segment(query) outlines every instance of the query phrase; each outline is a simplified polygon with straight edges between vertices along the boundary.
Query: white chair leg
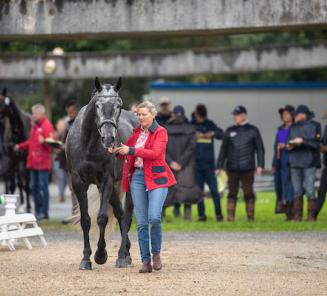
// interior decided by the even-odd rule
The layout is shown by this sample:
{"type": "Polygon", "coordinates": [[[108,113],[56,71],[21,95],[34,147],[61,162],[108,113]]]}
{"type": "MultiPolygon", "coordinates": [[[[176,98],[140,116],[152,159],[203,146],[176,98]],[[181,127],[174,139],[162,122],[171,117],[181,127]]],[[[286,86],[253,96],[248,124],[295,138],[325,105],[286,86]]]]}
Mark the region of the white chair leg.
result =
{"type": "Polygon", "coordinates": [[[10,240],[8,240],[7,243],[8,248],[12,251],[15,251],[15,247],[12,241],[10,240]]]}
{"type": "Polygon", "coordinates": [[[24,238],[23,240],[27,248],[30,250],[32,249],[32,246],[28,239],[29,238],[24,238]]]}
{"type": "Polygon", "coordinates": [[[43,246],[46,247],[47,245],[47,243],[44,237],[45,236],[40,236],[40,239],[43,246]]]}

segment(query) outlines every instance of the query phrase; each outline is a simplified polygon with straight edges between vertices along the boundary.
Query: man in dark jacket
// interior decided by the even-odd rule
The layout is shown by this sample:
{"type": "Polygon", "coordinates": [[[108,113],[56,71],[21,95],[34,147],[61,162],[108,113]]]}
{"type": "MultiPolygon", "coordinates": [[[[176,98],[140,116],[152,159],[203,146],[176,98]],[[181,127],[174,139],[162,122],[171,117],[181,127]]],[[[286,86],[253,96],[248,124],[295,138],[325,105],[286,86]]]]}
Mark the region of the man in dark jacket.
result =
{"type": "Polygon", "coordinates": [[[167,123],[171,118],[172,114],[171,107],[171,101],[169,97],[161,97],[159,100],[159,111],[156,117],[157,122],[162,126],[165,127],[167,123]]]}
{"type": "Polygon", "coordinates": [[[264,165],[264,146],[260,132],[256,127],[248,123],[247,112],[246,108],[243,106],[236,106],[232,112],[235,124],[226,130],[217,163],[217,173],[225,168],[225,161],[227,170],[229,191],[227,207],[228,217],[228,221],[234,221],[237,199],[239,188],[239,184],[241,181],[244,194],[244,198],[246,203],[246,209],[248,220],[253,222],[254,218],[255,204],[255,195],[253,189],[255,170],[257,175],[261,175],[264,165]],[[257,166],[255,159],[255,154],[257,154],[257,166]]]}
{"type": "Polygon", "coordinates": [[[314,221],[316,218],[316,207],[315,190],[314,186],[316,169],[316,151],[320,146],[316,133],[317,127],[310,119],[311,112],[307,106],[303,105],[299,105],[295,112],[295,122],[291,127],[287,147],[289,151],[289,161],[291,169],[291,177],[294,190],[293,217],[295,221],[302,221],[303,205],[303,196],[305,192],[308,199],[308,221],[314,221]]]}
{"type": "MultiPolygon", "coordinates": [[[[324,131],[323,135],[321,139],[321,145],[322,143],[320,150],[323,154],[323,163],[324,167],[321,173],[320,186],[319,184],[317,203],[316,217],[317,217],[323,206],[325,201],[327,190],[327,125],[325,125],[324,131]]],[[[327,119],[327,108],[325,111],[324,119],[327,119]]]]}
{"type": "MultiPolygon", "coordinates": [[[[217,182],[215,174],[214,155],[214,139],[223,139],[223,130],[217,127],[215,123],[207,118],[207,110],[204,104],[198,104],[192,116],[192,122],[195,126],[196,130],[196,138],[195,161],[195,174],[196,182],[203,192],[205,181],[208,185],[214,202],[216,219],[218,221],[222,221],[223,219],[220,202],[220,198],[217,187],[217,182]]],[[[205,206],[202,200],[198,205],[198,209],[199,221],[206,221],[207,218],[205,214],[205,206]]]]}
{"type": "Polygon", "coordinates": [[[183,106],[175,106],[173,110],[173,115],[171,119],[167,124],[166,127],[168,135],[168,140],[166,154],[166,160],[175,176],[177,183],[175,186],[169,188],[169,192],[166,201],[171,204],[174,203],[174,212],[175,216],[179,216],[180,203],[184,203],[184,220],[191,220],[191,203],[197,203],[201,197],[200,188],[194,184],[194,161],[195,139],[195,129],[193,125],[189,123],[185,116],[185,112],[183,106]]]}

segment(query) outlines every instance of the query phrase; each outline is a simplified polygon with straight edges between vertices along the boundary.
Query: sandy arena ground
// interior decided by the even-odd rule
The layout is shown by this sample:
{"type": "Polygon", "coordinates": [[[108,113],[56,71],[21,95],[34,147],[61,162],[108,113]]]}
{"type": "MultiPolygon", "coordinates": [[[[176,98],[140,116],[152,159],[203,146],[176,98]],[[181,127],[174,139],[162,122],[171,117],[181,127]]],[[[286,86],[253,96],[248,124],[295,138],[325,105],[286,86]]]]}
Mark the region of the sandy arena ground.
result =
{"type": "MultiPolygon", "coordinates": [[[[106,264],[100,266],[93,263],[93,271],[78,271],[82,250],[81,233],[51,232],[46,235],[49,246],[43,249],[35,239],[33,251],[28,251],[21,245],[16,252],[10,252],[4,247],[0,247],[0,295],[125,295],[289,295],[327,295],[327,233],[172,233],[166,234],[162,254],[164,266],[162,271],[144,275],[138,273],[139,265],[139,257],[135,234],[132,234],[132,247],[133,265],[126,269],[115,269],[114,265],[118,248],[118,237],[116,233],[108,245],[109,258],[106,264]]],[[[94,253],[96,243],[92,242],[94,253]]]]}

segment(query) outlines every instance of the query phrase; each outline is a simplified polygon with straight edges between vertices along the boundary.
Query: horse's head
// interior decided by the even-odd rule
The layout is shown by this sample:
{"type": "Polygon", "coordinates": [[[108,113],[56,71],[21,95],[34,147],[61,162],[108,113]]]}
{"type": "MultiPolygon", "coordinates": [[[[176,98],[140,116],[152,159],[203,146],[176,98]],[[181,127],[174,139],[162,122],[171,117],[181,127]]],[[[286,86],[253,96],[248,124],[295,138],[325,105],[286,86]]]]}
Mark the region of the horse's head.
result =
{"type": "Polygon", "coordinates": [[[4,118],[9,110],[9,106],[11,102],[10,96],[9,98],[7,95],[7,90],[5,87],[2,91],[2,93],[0,95],[0,119],[4,118]]]}
{"type": "Polygon", "coordinates": [[[115,85],[106,84],[102,86],[97,77],[95,80],[95,88],[92,99],[96,112],[96,120],[97,128],[101,138],[101,142],[104,148],[112,147],[116,144],[117,136],[117,132],[119,117],[121,112],[122,104],[122,100],[118,94],[122,84],[121,78],[119,78],[115,85]]]}

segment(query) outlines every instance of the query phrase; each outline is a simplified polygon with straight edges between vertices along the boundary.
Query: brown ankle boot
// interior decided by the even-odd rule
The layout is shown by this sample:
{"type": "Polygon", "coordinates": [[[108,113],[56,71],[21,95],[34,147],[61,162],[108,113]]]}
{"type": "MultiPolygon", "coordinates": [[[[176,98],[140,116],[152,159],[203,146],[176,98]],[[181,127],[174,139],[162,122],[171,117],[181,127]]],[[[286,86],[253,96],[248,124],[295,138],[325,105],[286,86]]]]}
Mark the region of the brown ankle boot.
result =
{"type": "Polygon", "coordinates": [[[228,215],[227,220],[230,221],[234,221],[235,219],[236,204],[236,200],[232,199],[229,198],[227,204],[227,213],[228,215]]]}
{"type": "Polygon", "coordinates": [[[162,269],[162,265],[160,257],[160,254],[153,254],[153,269],[159,271],[157,270],[161,270],[162,269]]]}
{"type": "Polygon", "coordinates": [[[286,207],[286,212],[285,210],[286,217],[286,221],[290,221],[293,220],[293,201],[289,202],[287,202],[286,207]]]}
{"type": "Polygon", "coordinates": [[[293,220],[298,222],[302,221],[303,205],[303,200],[300,196],[300,198],[295,198],[293,204],[293,220]]]}
{"type": "Polygon", "coordinates": [[[316,221],[316,212],[317,204],[316,199],[309,199],[308,202],[308,214],[307,221],[316,221]]]}
{"type": "Polygon", "coordinates": [[[249,222],[253,222],[254,221],[255,205],[255,200],[253,199],[250,199],[246,200],[246,207],[247,217],[249,222]]]}
{"type": "Polygon", "coordinates": [[[139,273],[151,273],[152,271],[152,267],[151,262],[143,262],[143,263],[140,270],[139,269],[139,273]]]}

